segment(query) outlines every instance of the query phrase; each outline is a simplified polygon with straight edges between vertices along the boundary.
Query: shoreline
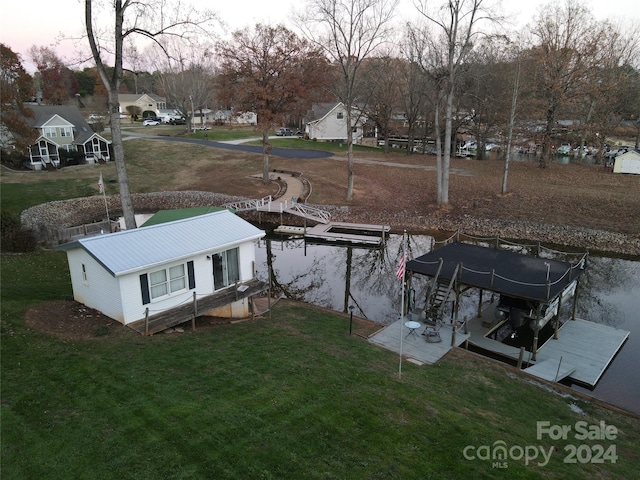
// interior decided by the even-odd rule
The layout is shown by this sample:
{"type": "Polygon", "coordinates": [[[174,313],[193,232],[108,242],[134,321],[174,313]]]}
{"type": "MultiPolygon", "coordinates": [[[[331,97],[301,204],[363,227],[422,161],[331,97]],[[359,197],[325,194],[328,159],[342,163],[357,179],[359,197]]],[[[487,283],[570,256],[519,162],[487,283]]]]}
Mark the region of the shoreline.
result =
{"type": "MultiPolygon", "coordinates": [[[[390,212],[390,211],[331,205],[312,205],[330,213],[333,220],[344,222],[389,225],[393,234],[400,234],[404,231],[413,234],[423,234],[443,237],[459,231],[467,235],[485,237],[499,237],[507,240],[537,242],[543,244],[583,250],[600,254],[628,257],[635,260],[640,259],[640,237],[620,233],[581,227],[565,226],[501,219],[481,218],[465,215],[459,217],[447,215],[418,215],[404,211],[390,212]]],[[[21,222],[24,228],[32,230],[40,239],[62,228],[104,220],[104,200],[102,196],[93,196],[45,203],[24,210],[21,215],[21,222]]],[[[208,206],[222,206],[226,203],[247,199],[228,195],[199,191],[169,191],[133,195],[134,210],[139,213],[151,213],[162,210],[208,206]]],[[[266,214],[251,211],[238,213],[241,217],[256,224],[279,225],[279,214],[266,214]]],[[[119,195],[109,195],[107,199],[110,217],[121,216],[121,205],[119,195]]],[[[294,226],[304,226],[304,218],[288,215],[285,223],[294,226]]]]}

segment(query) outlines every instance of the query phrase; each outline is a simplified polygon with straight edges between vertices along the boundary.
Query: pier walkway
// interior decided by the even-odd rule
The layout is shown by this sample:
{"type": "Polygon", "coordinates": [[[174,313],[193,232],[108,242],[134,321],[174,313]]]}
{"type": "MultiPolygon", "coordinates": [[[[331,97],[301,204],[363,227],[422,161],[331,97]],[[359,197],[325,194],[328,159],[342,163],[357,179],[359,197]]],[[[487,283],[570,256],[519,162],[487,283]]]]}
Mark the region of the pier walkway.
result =
{"type": "MultiPolygon", "coordinates": [[[[299,202],[298,199],[303,198],[305,194],[305,187],[303,181],[297,176],[287,172],[277,171],[268,173],[272,181],[283,181],[286,185],[286,189],[285,194],[275,199],[270,196],[259,199],[228,203],[224,207],[231,208],[237,211],[247,211],[251,210],[255,211],[273,213],[286,213],[302,217],[317,223],[328,224],[331,219],[330,213],[324,210],[299,202]]],[[[262,175],[254,175],[253,178],[262,178],[262,175]]]]}

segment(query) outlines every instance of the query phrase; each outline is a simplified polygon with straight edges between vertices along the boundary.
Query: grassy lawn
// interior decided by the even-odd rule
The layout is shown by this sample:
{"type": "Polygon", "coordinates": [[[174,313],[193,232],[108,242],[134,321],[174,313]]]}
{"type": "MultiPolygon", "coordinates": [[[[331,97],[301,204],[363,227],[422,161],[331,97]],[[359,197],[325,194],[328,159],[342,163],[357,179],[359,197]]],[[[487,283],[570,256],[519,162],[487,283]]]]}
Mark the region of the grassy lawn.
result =
{"type": "MultiPolygon", "coordinates": [[[[2,255],[2,476],[4,480],[31,478],[65,479],[72,478],[229,478],[400,478],[566,478],[570,479],[633,478],[640,460],[640,422],[577,399],[563,398],[510,373],[508,368],[459,352],[431,367],[404,363],[402,378],[398,380],[398,356],[367,343],[360,335],[348,336],[348,318],[311,307],[284,301],[276,305],[270,318],[212,327],[203,320],[196,332],[142,337],[119,328],[90,340],[65,340],[28,328],[24,319],[27,308],[71,293],[65,256],[61,253],[44,252],[30,255],[2,255]],[[542,456],[526,465],[524,459],[507,461],[507,468],[492,468],[491,460],[466,460],[462,452],[466,446],[492,446],[501,440],[509,447],[543,446],[546,451],[555,446],[549,465],[541,466],[542,456]],[[536,421],[573,426],[580,420],[596,426],[601,420],[618,427],[616,440],[592,441],[536,439],[536,421]],[[566,444],[592,444],[616,445],[617,462],[564,464],[566,444]],[[585,413],[574,413],[569,404],[576,403],[585,413]]],[[[360,324],[354,331],[368,334],[367,324],[360,324]]]]}
{"type": "MultiPolygon", "coordinates": [[[[131,478],[274,479],[354,479],[497,478],[628,479],[636,477],[640,458],[640,421],[581,399],[560,396],[533,384],[507,367],[464,352],[454,352],[434,366],[418,366],[405,362],[398,380],[398,356],[367,343],[360,335],[348,336],[348,318],[296,302],[278,302],[269,318],[215,327],[200,319],[197,332],[141,337],[122,327],[96,331],[92,340],[63,339],[31,328],[25,320],[29,309],[72,294],[65,254],[41,251],[24,255],[1,254],[0,352],[1,358],[1,474],[3,479],[131,478]],[[525,458],[508,458],[504,469],[485,459],[465,459],[465,446],[492,448],[498,444],[513,448],[536,446],[555,450],[548,465],[540,466],[541,456],[525,465],[525,458]],[[615,440],[577,440],[574,427],[579,420],[595,426],[603,421],[619,430],[615,440]],[[617,461],[564,463],[567,445],[581,447],[581,460],[596,452],[598,444],[616,449],[617,461]],[[537,439],[537,421],[573,428],[566,440],[537,439]]],[[[261,171],[261,156],[201,146],[131,139],[125,145],[132,192],[191,189],[260,198],[268,187],[247,177],[261,171]]],[[[2,209],[17,213],[40,202],[98,194],[96,183],[101,171],[109,194],[117,194],[114,164],[66,168],[57,172],[0,172],[2,209]]],[[[387,187],[395,199],[401,192],[393,187],[397,175],[413,198],[431,174],[362,164],[357,171],[357,203],[376,205],[387,187]]],[[[272,157],[271,167],[304,171],[314,185],[314,200],[331,201],[343,195],[344,166],[333,158],[310,162],[272,157]]],[[[558,179],[561,167],[549,167],[563,197],[577,170],[597,182],[625,182],[635,206],[636,179],[607,176],[576,166],[563,184],[558,179]]],[[[495,175],[491,162],[458,162],[477,174],[476,190],[495,175]]],[[[432,162],[424,157],[367,153],[368,158],[381,161],[432,162]]],[[[546,174],[533,167],[514,165],[513,178],[546,174]]],[[[509,200],[484,194],[484,209],[509,200]]],[[[279,146],[296,145],[301,139],[275,139],[279,146]]],[[[354,332],[365,335],[372,329],[362,322],[354,332]]],[[[522,181],[522,198],[533,198],[522,181]]],[[[210,139],[223,132],[198,132],[210,139]]],[[[249,128],[243,135],[256,136],[249,128]]]]}

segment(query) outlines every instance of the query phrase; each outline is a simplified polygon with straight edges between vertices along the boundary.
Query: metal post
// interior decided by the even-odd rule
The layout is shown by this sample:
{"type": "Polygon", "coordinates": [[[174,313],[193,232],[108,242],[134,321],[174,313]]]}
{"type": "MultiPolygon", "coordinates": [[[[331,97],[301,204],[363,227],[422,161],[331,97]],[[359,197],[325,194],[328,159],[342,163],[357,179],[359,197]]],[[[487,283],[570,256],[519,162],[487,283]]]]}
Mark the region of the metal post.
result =
{"type": "Polygon", "coordinates": [[[149,318],[149,309],[148,306],[145,310],[145,336],[147,336],[149,331],[149,324],[148,326],[149,318]]]}
{"type": "Polygon", "coordinates": [[[194,290],[193,295],[193,304],[194,310],[192,320],[192,330],[195,331],[195,325],[197,314],[198,309],[197,304],[196,292],[194,290]]]}
{"type": "Polygon", "coordinates": [[[353,315],[353,311],[354,307],[355,306],[351,305],[348,307],[350,311],[350,319],[349,332],[349,336],[351,336],[352,332],[353,315]]]}
{"type": "Polygon", "coordinates": [[[523,358],[525,350],[525,347],[520,347],[519,356],[517,364],[517,368],[520,370],[522,367],[523,358]]]}

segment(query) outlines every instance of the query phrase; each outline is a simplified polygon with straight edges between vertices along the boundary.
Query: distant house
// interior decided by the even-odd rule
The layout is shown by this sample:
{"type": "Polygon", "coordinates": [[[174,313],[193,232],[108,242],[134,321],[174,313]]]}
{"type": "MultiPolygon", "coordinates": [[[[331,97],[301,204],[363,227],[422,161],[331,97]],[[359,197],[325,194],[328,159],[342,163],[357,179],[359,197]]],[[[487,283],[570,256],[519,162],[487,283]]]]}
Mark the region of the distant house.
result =
{"type": "Polygon", "coordinates": [[[614,161],[613,172],[616,173],[621,173],[640,174],[640,150],[631,150],[623,154],[617,156],[614,161]]]}
{"type": "Polygon", "coordinates": [[[78,109],[74,106],[30,105],[29,107],[34,113],[34,117],[26,119],[39,133],[37,140],[29,149],[28,167],[35,170],[40,170],[49,166],[60,167],[64,158],[75,158],[79,162],[96,163],[102,161],[109,161],[111,157],[110,148],[111,142],[93,131],[78,109]]]}
{"type": "MultiPolygon", "coordinates": [[[[318,141],[346,141],[348,133],[346,119],[346,108],[342,102],[336,103],[322,103],[312,105],[312,109],[307,113],[306,128],[306,133],[310,139],[314,139],[318,141]]],[[[360,114],[360,110],[354,108],[352,117],[353,123],[353,135],[354,143],[361,143],[363,136],[363,126],[366,120],[360,114]]]]}
{"type": "MultiPolygon", "coordinates": [[[[217,304],[217,316],[246,317],[248,310],[247,296],[251,293],[248,286],[256,282],[254,271],[255,256],[254,243],[266,234],[228,210],[219,211],[115,233],[82,238],[55,248],[67,254],[74,299],[126,325],[137,324],[149,318],[167,313],[193,302],[200,306],[212,299],[222,299],[217,304]]],[[[179,318],[163,325],[164,328],[186,321],[179,318]]]]}
{"type": "Polygon", "coordinates": [[[120,105],[120,113],[123,115],[129,115],[127,108],[129,106],[134,106],[139,107],[142,117],[155,116],[160,116],[161,110],[166,110],[166,100],[162,97],[151,94],[119,94],[118,98],[120,105]]]}
{"type": "Polygon", "coordinates": [[[257,115],[253,112],[236,112],[233,110],[213,110],[205,108],[194,111],[194,126],[202,126],[216,124],[254,125],[257,125],[257,115]]]}

